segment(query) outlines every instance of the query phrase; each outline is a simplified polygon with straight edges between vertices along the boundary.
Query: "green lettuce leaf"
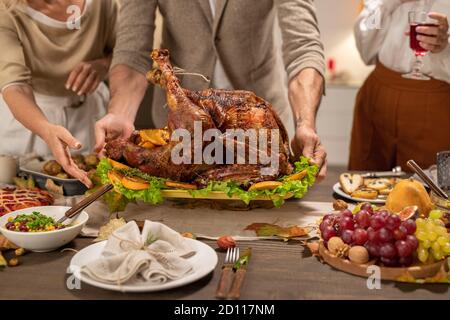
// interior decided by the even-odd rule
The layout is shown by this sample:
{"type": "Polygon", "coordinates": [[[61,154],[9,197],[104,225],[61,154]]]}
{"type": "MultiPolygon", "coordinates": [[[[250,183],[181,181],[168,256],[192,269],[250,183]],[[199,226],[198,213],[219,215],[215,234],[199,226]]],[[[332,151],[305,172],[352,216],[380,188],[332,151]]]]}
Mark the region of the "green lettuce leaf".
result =
{"type": "Polygon", "coordinates": [[[316,179],[315,177],[319,170],[318,165],[310,165],[308,158],[301,157],[300,160],[294,163],[294,170],[292,174],[298,173],[307,170],[307,175],[302,180],[290,181],[286,181],[287,175],[279,179],[284,184],[273,190],[259,190],[247,191],[242,189],[240,185],[232,181],[224,182],[210,182],[208,186],[204,189],[189,191],[193,197],[205,197],[212,191],[221,191],[225,193],[230,197],[235,196],[239,197],[244,203],[248,204],[253,200],[261,196],[273,197],[274,206],[278,207],[284,204],[284,197],[292,193],[295,198],[302,198],[311,186],[315,183],[316,179]]]}
{"type": "MultiPolygon", "coordinates": [[[[292,181],[286,180],[287,176],[282,177],[278,180],[284,183],[274,190],[255,190],[249,191],[242,189],[240,185],[232,181],[220,182],[210,182],[206,188],[188,191],[195,198],[207,197],[212,191],[221,191],[230,197],[235,196],[242,200],[244,203],[248,204],[253,200],[261,196],[266,196],[271,197],[274,204],[277,208],[284,203],[284,197],[291,193],[296,198],[302,198],[308,190],[315,182],[315,177],[319,170],[316,165],[311,165],[306,157],[301,157],[298,161],[294,163],[294,169],[293,174],[307,170],[306,176],[301,180],[292,181]]],[[[123,195],[129,200],[141,200],[153,204],[158,204],[164,201],[160,190],[167,188],[165,184],[166,179],[151,176],[142,172],[137,169],[117,169],[113,168],[107,159],[102,159],[97,168],[97,173],[103,183],[109,183],[108,175],[108,171],[115,170],[127,176],[136,176],[149,182],[152,185],[148,189],[139,191],[127,189],[120,184],[115,184],[115,189],[123,195]]]]}
{"type": "Polygon", "coordinates": [[[164,201],[160,190],[165,188],[165,179],[154,177],[144,173],[137,169],[117,169],[113,168],[108,159],[104,158],[99,163],[97,167],[97,172],[103,184],[109,183],[108,172],[112,170],[119,172],[124,175],[129,176],[136,176],[145,180],[149,182],[151,185],[148,189],[142,190],[132,190],[125,188],[122,184],[118,183],[114,184],[116,192],[117,191],[131,201],[140,200],[153,204],[158,204],[164,201]]]}
{"type": "Polygon", "coordinates": [[[113,169],[113,168],[107,158],[102,158],[104,159],[101,159],[97,166],[97,171],[96,169],[97,174],[99,177],[102,184],[106,184],[109,183],[108,172],[113,169]]]}

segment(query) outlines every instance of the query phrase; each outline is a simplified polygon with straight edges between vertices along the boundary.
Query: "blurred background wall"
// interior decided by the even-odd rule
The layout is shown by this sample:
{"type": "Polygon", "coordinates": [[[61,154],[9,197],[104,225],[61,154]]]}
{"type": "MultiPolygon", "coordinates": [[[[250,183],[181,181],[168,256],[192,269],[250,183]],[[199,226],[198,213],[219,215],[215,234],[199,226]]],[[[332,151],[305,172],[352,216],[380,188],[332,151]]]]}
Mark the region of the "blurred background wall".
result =
{"type": "MultiPolygon", "coordinates": [[[[349,153],[349,145],[354,103],[357,92],[362,83],[373,68],[364,65],[360,58],[354,42],[353,33],[354,22],[361,8],[361,0],[315,0],[327,61],[333,60],[335,80],[327,79],[327,94],[324,98],[320,109],[317,122],[319,134],[329,153],[329,164],[334,165],[347,165],[349,153]]],[[[139,113],[136,124],[138,128],[151,127],[151,120],[150,113],[152,88],[150,87],[139,113]]],[[[161,32],[162,18],[158,15],[154,47],[159,47],[161,40],[161,32]]],[[[278,42],[281,43],[279,30],[274,30],[278,42]]]]}

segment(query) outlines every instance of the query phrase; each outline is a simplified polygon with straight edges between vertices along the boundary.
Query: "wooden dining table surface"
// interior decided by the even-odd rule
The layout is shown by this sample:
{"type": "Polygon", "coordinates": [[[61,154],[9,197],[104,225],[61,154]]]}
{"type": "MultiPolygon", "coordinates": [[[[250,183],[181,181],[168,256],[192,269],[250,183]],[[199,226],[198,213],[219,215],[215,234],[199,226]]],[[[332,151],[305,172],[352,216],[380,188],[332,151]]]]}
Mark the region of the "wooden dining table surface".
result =
{"type": "MultiPolygon", "coordinates": [[[[327,265],[323,264],[298,242],[266,241],[256,241],[251,244],[252,256],[245,281],[242,288],[241,299],[269,300],[286,299],[406,299],[450,299],[450,290],[447,284],[416,284],[382,281],[379,289],[368,289],[367,279],[340,272],[327,265]]],[[[20,258],[22,264],[13,268],[9,267],[0,272],[0,299],[147,299],[157,300],[172,299],[206,300],[214,298],[225,253],[217,251],[219,262],[214,272],[194,283],[174,289],[152,293],[123,293],[103,290],[81,283],[80,287],[69,286],[73,279],[67,269],[74,254],[73,250],[45,253],[29,253],[20,258]]],[[[327,178],[319,184],[315,185],[304,199],[310,201],[332,202],[334,198],[332,187],[338,180],[339,175],[346,168],[330,166],[327,178]]],[[[68,247],[79,251],[92,243],[92,238],[77,238],[68,247]]],[[[203,241],[214,248],[218,248],[214,241],[203,241]]]]}

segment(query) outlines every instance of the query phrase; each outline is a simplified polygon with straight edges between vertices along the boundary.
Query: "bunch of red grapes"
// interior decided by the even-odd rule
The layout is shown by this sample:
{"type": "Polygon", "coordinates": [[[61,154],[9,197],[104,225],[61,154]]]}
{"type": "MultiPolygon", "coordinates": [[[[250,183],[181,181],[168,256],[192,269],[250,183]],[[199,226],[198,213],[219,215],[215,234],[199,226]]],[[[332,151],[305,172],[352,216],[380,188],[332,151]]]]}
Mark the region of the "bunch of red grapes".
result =
{"type": "Polygon", "coordinates": [[[363,204],[360,209],[355,215],[348,209],[336,214],[332,213],[325,216],[320,226],[321,235],[325,243],[333,237],[339,237],[347,244],[351,246],[363,246],[368,250],[369,254],[372,258],[378,258],[387,267],[408,266],[412,264],[414,258],[413,256],[419,244],[417,239],[414,234],[416,230],[416,225],[415,221],[411,219],[402,222],[399,215],[393,214],[387,210],[382,209],[375,212],[370,204],[363,204]]]}

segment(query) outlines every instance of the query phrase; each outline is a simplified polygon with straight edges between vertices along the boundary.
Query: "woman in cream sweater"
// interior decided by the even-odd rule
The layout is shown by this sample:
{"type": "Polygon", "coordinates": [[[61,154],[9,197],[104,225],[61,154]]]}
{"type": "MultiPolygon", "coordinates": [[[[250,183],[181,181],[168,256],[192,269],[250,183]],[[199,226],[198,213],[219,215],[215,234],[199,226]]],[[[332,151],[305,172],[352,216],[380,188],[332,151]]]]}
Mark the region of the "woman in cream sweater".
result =
{"type": "Polygon", "coordinates": [[[108,72],[115,39],[115,28],[117,9],[114,0],[0,0],[0,103],[0,154],[22,155],[33,152],[41,156],[52,154],[68,173],[86,184],[90,184],[87,174],[79,169],[71,159],[69,150],[73,149],[79,152],[88,152],[93,148],[94,123],[105,114],[110,93],[103,82],[108,72]]]}

